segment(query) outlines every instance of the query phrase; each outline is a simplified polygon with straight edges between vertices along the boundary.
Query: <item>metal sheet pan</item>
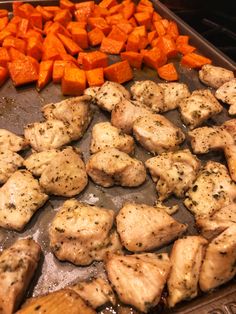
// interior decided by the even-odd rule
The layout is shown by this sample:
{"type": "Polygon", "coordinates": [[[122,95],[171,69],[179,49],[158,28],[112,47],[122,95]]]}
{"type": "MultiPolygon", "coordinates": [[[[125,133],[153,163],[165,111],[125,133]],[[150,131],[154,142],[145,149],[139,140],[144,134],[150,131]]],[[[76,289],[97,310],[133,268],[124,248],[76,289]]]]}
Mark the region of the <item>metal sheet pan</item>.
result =
{"type": "MultiPolygon", "coordinates": [[[[27,296],[36,296],[51,291],[57,290],[69,284],[86,279],[104,271],[102,263],[94,263],[88,267],[77,267],[69,263],[59,262],[49,250],[48,227],[60,205],[66,199],[61,197],[51,197],[44,207],[37,212],[22,233],[13,232],[0,229],[0,249],[7,247],[17,239],[30,235],[41,244],[43,255],[38,271],[32,282],[27,296]]],[[[41,107],[50,102],[56,102],[63,99],[59,85],[50,84],[39,94],[32,85],[15,89],[9,80],[0,90],[0,128],[5,128],[18,134],[22,134],[24,125],[31,122],[42,120],[41,107]]],[[[105,189],[101,187],[96,186],[90,181],[86,189],[77,198],[88,203],[106,207],[118,211],[125,200],[130,200],[152,204],[156,201],[156,194],[154,184],[148,175],[147,181],[140,187],[132,189],[127,189],[119,187],[105,189]]],[[[154,309],[151,313],[231,313],[236,313],[236,282],[233,280],[210,294],[201,295],[193,301],[179,304],[173,311],[160,307],[154,309]]],[[[182,34],[190,35],[192,43],[198,47],[200,52],[211,58],[215,64],[235,71],[235,64],[170,11],[157,0],[153,0],[154,6],[163,17],[177,21],[182,34]]],[[[82,150],[85,161],[89,158],[89,146],[92,126],[98,122],[108,120],[110,116],[95,108],[95,116],[83,139],[75,144],[82,150]]],[[[173,59],[180,75],[180,82],[185,82],[191,90],[205,87],[199,81],[197,71],[181,67],[176,59],[173,59]]],[[[177,203],[181,209],[173,216],[178,220],[189,224],[188,234],[196,234],[193,217],[187,210],[180,201],[173,197],[165,203],[172,205],[177,203]]],[[[142,71],[135,71],[134,80],[140,80],[149,79],[159,82],[156,71],[144,67],[142,71]]],[[[186,132],[186,128],[181,121],[177,110],[164,114],[186,132]]],[[[225,107],[222,113],[210,120],[208,124],[220,124],[230,118],[225,107]]],[[[223,153],[210,153],[201,157],[203,162],[209,159],[224,162],[223,153]]],[[[143,161],[150,158],[150,154],[143,150],[140,146],[136,145],[135,156],[143,161]]],[[[0,8],[10,8],[12,1],[0,1],[0,8]]],[[[34,4],[57,4],[57,1],[31,1],[34,4]]],[[[113,309],[102,309],[99,313],[116,313],[113,309]]],[[[171,245],[158,250],[170,252],[171,245]]],[[[112,57],[110,61],[114,62],[117,57],[112,57]]],[[[132,82],[126,85],[128,89],[132,82]]],[[[183,147],[187,145],[186,141],[183,147]]]]}

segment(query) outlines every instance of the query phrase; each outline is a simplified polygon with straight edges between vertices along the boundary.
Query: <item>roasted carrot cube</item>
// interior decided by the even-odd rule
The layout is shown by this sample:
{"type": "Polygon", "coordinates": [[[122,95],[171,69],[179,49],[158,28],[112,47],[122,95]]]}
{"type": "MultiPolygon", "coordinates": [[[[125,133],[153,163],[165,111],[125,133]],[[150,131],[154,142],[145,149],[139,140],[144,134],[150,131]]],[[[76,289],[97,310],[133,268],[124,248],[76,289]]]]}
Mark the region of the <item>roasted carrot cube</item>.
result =
{"type": "Polygon", "coordinates": [[[88,19],[88,23],[91,28],[99,28],[106,36],[110,32],[111,28],[108,24],[104,18],[100,17],[91,17],[89,18],[88,19]]]}
{"type": "Polygon", "coordinates": [[[162,66],[157,69],[158,74],[160,77],[161,78],[168,81],[174,81],[178,80],[178,74],[175,67],[173,63],[169,63],[162,66]]]}
{"type": "Polygon", "coordinates": [[[51,60],[47,61],[42,61],[39,66],[39,72],[37,84],[37,89],[40,90],[48,84],[52,78],[53,61],[51,60]]]}
{"type": "Polygon", "coordinates": [[[86,76],[88,83],[89,86],[99,86],[103,85],[104,81],[104,72],[103,68],[98,68],[94,69],[91,70],[87,71],[86,72],[86,76]]]}
{"type": "Polygon", "coordinates": [[[129,63],[131,67],[135,68],[140,69],[142,64],[143,59],[143,55],[140,53],[131,51],[127,51],[125,52],[121,52],[121,59],[123,60],[127,60],[129,63]]]}
{"type": "Polygon", "coordinates": [[[60,83],[64,74],[65,67],[67,67],[68,66],[77,68],[75,64],[74,63],[70,61],[60,60],[55,60],[53,66],[52,78],[54,83],[60,83]]]}
{"type": "Polygon", "coordinates": [[[34,58],[39,61],[40,59],[41,61],[43,50],[43,45],[41,41],[40,41],[35,37],[31,37],[28,39],[26,51],[27,55],[28,55],[34,58]]]}
{"type": "Polygon", "coordinates": [[[115,40],[105,37],[104,37],[101,44],[100,50],[103,52],[110,54],[119,54],[125,47],[125,43],[120,41],[115,40]]]}
{"type": "Polygon", "coordinates": [[[8,17],[3,17],[1,18],[0,19],[0,31],[1,31],[7,26],[8,22],[8,17]]]}
{"type": "Polygon", "coordinates": [[[14,37],[8,37],[4,39],[2,46],[8,49],[11,47],[13,47],[18,50],[22,52],[23,53],[25,52],[26,48],[26,42],[24,40],[14,37]]]}
{"type": "Polygon", "coordinates": [[[69,10],[61,10],[56,13],[54,18],[54,22],[57,22],[63,25],[63,26],[67,26],[68,23],[72,20],[72,16],[69,10]]]}
{"type": "Polygon", "coordinates": [[[102,40],[103,39],[105,35],[104,34],[100,29],[96,28],[92,29],[89,33],[88,31],[88,37],[89,43],[91,46],[95,46],[101,44],[102,40]]]}
{"type": "Polygon", "coordinates": [[[85,70],[91,70],[91,69],[103,67],[107,67],[108,63],[108,57],[105,53],[98,51],[93,51],[95,52],[90,52],[83,55],[82,62],[84,71],[85,70]]]}
{"type": "Polygon", "coordinates": [[[83,49],[89,48],[88,47],[88,36],[86,30],[81,28],[73,27],[71,32],[73,41],[80,47],[83,49]]]}
{"type": "Polygon", "coordinates": [[[121,30],[117,26],[113,26],[111,31],[108,36],[108,38],[123,42],[126,42],[127,38],[128,37],[126,33],[121,30]]]}
{"type": "Polygon", "coordinates": [[[111,65],[105,68],[104,71],[105,76],[107,80],[113,81],[121,84],[130,80],[133,78],[133,73],[131,68],[127,60],[125,60],[111,65]]]}
{"type": "Polygon", "coordinates": [[[2,67],[6,67],[8,62],[12,61],[11,60],[10,56],[6,48],[0,48],[0,66],[2,67]]]}
{"type": "Polygon", "coordinates": [[[0,87],[4,84],[8,77],[8,72],[7,68],[0,66],[0,87]]]}
{"type": "Polygon", "coordinates": [[[65,67],[64,74],[62,79],[62,83],[61,88],[62,86],[62,91],[63,95],[81,95],[85,89],[86,87],[86,76],[85,71],[82,70],[78,68],[65,67]]]}
{"type": "Polygon", "coordinates": [[[75,55],[82,51],[82,49],[70,38],[61,34],[58,34],[58,37],[61,41],[66,49],[71,55],[75,55]]]}
{"type": "Polygon", "coordinates": [[[31,57],[27,57],[23,60],[16,60],[9,63],[8,64],[8,68],[10,75],[11,78],[13,82],[14,86],[18,86],[34,82],[38,80],[39,65],[37,61],[31,57]]]}

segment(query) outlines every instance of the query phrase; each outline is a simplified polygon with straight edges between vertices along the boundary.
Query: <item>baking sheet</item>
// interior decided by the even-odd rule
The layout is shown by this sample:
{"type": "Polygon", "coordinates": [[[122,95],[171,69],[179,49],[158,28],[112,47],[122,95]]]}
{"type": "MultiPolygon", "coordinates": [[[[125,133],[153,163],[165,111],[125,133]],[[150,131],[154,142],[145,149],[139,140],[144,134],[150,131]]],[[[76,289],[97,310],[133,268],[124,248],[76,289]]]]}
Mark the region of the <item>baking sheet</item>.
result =
{"type": "MultiPolygon", "coordinates": [[[[48,227],[59,207],[67,199],[62,197],[50,197],[49,201],[35,215],[22,233],[13,232],[0,229],[0,249],[7,247],[17,239],[30,235],[42,246],[43,254],[38,271],[32,282],[27,296],[35,296],[62,288],[66,285],[92,277],[104,271],[102,263],[97,262],[87,267],[77,267],[69,263],[58,261],[49,250],[48,227]]],[[[56,102],[65,98],[61,95],[60,85],[50,84],[38,94],[33,85],[15,89],[9,80],[0,90],[0,128],[5,128],[18,134],[23,134],[23,126],[34,121],[44,120],[40,111],[42,106],[50,102],[56,102]]],[[[76,198],[81,201],[113,209],[117,212],[121,208],[123,201],[130,200],[152,204],[156,201],[156,195],[155,186],[149,175],[146,181],[141,187],[130,189],[118,187],[108,188],[103,188],[95,185],[90,181],[87,188],[76,198]]],[[[203,295],[190,302],[185,302],[179,305],[174,309],[174,313],[236,313],[236,282],[234,280],[210,294],[203,295]]],[[[191,43],[199,47],[199,51],[212,59],[214,64],[235,70],[235,64],[205,40],[159,2],[154,0],[154,6],[163,17],[177,21],[182,34],[189,34],[191,38],[191,43]]],[[[89,144],[93,125],[99,122],[109,120],[109,114],[105,113],[94,107],[95,111],[94,119],[83,138],[75,144],[82,152],[86,162],[89,157],[89,144]]],[[[180,82],[185,82],[191,90],[205,87],[199,81],[197,71],[181,67],[175,59],[173,59],[180,75],[180,82]]],[[[169,205],[178,204],[181,209],[173,216],[178,220],[189,225],[188,234],[196,234],[193,217],[182,204],[182,202],[173,197],[165,203],[169,205]]],[[[135,71],[134,80],[150,79],[156,82],[161,82],[154,70],[144,67],[142,71],[135,71]]],[[[185,131],[187,130],[181,121],[178,112],[174,110],[164,115],[185,131]]],[[[225,107],[222,113],[210,120],[207,124],[220,124],[230,118],[225,107]]],[[[136,144],[135,157],[144,161],[152,156],[136,144]]],[[[199,158],[204,161],[209,159],[224,162],[223,154],[219,152],[205,155],[199,158]]],[[[151,313],[168,313],[173,312],[160,306],[151,313]]],[[[12,1],[0,1],[0,8],[10,8],[12,1]]],[[[33,3],[54,4],[58,1],[29,1],[33,3]]],[[[158,250],[161,252],[165,251],[170,252],[171,245],[158,250]]],[[[117,60],[116,55],[109,59],[111,63],[117,60]]],[[[106,308],[106,312],[115,313],[113,309],[106,308]]],[[[125,87],[129,87],[134,82],[129,82],[125,87]]],[[[182,147],[186,147],[186,141],[182,147]]],[[[30,152],[24,152],[25,156],[30,152]]],[[[102,308],[101,313],[105,313],[102,308]]]]}

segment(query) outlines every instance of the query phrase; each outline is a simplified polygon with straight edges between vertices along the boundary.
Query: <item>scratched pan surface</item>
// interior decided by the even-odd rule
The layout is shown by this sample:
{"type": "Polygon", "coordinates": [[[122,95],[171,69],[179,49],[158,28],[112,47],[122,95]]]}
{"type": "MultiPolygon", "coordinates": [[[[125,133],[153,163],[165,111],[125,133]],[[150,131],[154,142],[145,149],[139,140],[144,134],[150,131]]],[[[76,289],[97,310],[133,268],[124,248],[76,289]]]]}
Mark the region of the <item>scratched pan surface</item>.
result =
{"type": "MultiPolygon", "coordinates": [[[[59,207],[67,199],[60,197],[51,197],[43,208],[39,209],[22,233],[13,232],[0,229],[0,249],[7,247],[17,239],[27,236],[31,236],[42,246],[43,256],[37,273],[31,284],[28,296],[35,296],[59,289],[69,284],[89,278],[98,274],[104,272],[102,263],[94,263],[87,267],[77,267],[69,263],[59,262],[49,250],[48,227],[59,207]]],[[[18,134],[23,134],[23,126],[31,122],[43,120],[40,110],[42,106],[50,102],[56,102],[65,98],[61,95],[60,85],[49,84],[42,92],[38,93],[33,86],[29,86],[15,89],[9,80],[0,90],[0,128],[5,128],[18,134]]],[[[148,175],[146,182],[141,187],[130,189],[115,187],[106,189],[95,185],[90,181],[86,189],[77,198],[78,200],[112,209],[117,212],[121,207],[123,202],[127,200],[152,204],[156,201],[156,194],[154,184],[148,175]]],[[[224,286],[209,294],[202,295],[190,302],[186,302],[177,306],[172,313],[236,313],[236,282],[233,280],[224,286]]],[[[182,34],[190,34],[192,43],[198,47],[200,51],[212,59],[214,64],[235,70],[235,66],[232,61],[207,42],[199,35],[158,1],[154,1],[155,8],[165,17],[177,21],[182,34]]],[[[105,114],[94,107],[95,113],[94,118],[84,137],[73,145],[80,147],[86,162],[89,156],[89,146],[91,135],[91,130],[94,124],[109,119],[109,114],[105,114]]],[[[181,201],[173,197],[165,203],[170,205],[178,204],[181,209],[173,216],[178,220],[188,224],[188,234],[196,234],[193,217],[183,205],[181,201]]],[[[205,87],[199,82],[197,71],[180,67],[177,60],[173,60],[177,66],[180,77],[180,82],[185,82],[191,90],[205,87]]],[[[135,71],[135,80],[149,79],[159,82],[156,72],[145,67],[142,71],[135,71]]],[[[187,133],[187,130],[181,121],[177,110],[164,114],[187,133]]],[[[208,122],[208,125],[220,124],[229,118],[226,107],[222,113],[208,122]]],[[[203,162],[209,159],[224,162],[224,156],[220,153],[212,153],[201,157],[203,162]]],[[[136,144],[135,157],[144,161],[151,156],[136,144]]],[[[11,1],[0,1],[0,8],[6,8],[10,9],[11,1]]],[[[153,310],[152,313],[171,313],[169,309],[159,308],[153,310]]],[[[101,309],[100,313],[117,313],[111,308],[101,309]]],[[[57,1],[40,1],[45,4],[55,4],[57,1]]],[[[171,246],[158,250],[170,252],[171,246]]],[[[116,57],[111,57],[111,62],[117,61],[116,57]]],[[[36,5],[39,1],[30,1],[36,5]]],[[[133,81],[127,84],[128,89],[133,81]]],[[[25,157],[29,152],[24,152],[25,157]]],[[[186,143],[181,147],[187,147],[186,143]]]]}

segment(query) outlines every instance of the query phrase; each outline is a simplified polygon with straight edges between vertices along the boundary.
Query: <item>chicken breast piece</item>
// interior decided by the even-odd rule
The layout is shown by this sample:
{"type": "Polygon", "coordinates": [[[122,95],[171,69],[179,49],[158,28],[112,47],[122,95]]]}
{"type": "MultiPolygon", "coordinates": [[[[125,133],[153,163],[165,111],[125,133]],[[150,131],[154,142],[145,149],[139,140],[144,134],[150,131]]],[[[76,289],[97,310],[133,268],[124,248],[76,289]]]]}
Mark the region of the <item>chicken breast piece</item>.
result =
{"type": "Polygon", "coordinates": [[[0,184],[4,184],[8,179],[17,169],[23,165],[24,160],[21,156],[14,152],[10,150],[3,150],[5,151],[0,151],[0,184]]]}
{"type": "Polygon", "coordinates": [[[50,246],[58,259],[64,261],[69,261],[77,265],[88,265],[96,260],[98,261],[103,260],[107,253],[119,251],[121,247],[118,235],[112,229],[114,217],[114,211],[82,203],[74,199],[70,199],[63,204],[53,220],[49,229],[50,246]]]}
{"type": "Polygon", "coordinates": [[[169,295],[168,298],[168,306],[173,307],[178,303],[186,299],[191,299],[197,296],[198,292],[198,283],[200,272],[200,270],[205,253],[205,249],[208,242],[207,240],[200,236],[186,236],[188,237],[176,240],[172,249],[170,259],[172,266],[169,277],[167,283],[169,295]]]}
{"type": "Polygon", "coordinates": [[[0,151],[2,151],[9,150],[13,152],[17,152],[26,148],[28,144],[26,140],[23,138],[9,131],[4,129],[0,129],[0,151]]]}
{"type": "Polygon", "coordinates": [[[29,239],[20,239],[15,242],[12,246],[2,251],[0,258],[0,312],[3,314],[11,314],[15,312],[20,304],[25,293],[30,283],[38,264],[40,256],[41,250],[40,246],[33,240],[28,238],[29,239]]]}
{"type": "Polygon", "coordinates": [[[181,129],[177,127],[170,121],[162,115],[154,114],[152,115],[140,117],[136,119],[133,125],[133,133],[137,141],[147,150],[153,153],[158,154],[167,151],[172,151],[178,149],[179,145],[185,140],[185,136],[181,129]]]}
{"type": "Polygon", "coordinates": [[[32,174],[25,170],[17,170],[0,189],[0,225],[1,227],[13,230],[21,231],[29,221],[35,212],[47,201],[48,197],[42,190],[37,180],[33,178],[32,174]]]}
{"type": "Polygon", "coordinates": [[[141,185],[146,179],[146,171],[144,166],[142,162],[134,158],[132,158],[126,153],[122,152],[115,148],[108,148],[91,156],[86,165],[86,169],[87,173],[95,183],[104,187],[110,187],[114,185],[120,185],[126,187],[135,187],[141,185]]]}
{"type": "Polygon", "coordinates": [[[205,121],[217,114],[221,112],[224,109],[213,95],[210,90],[195,90],[190,96],[182,100],[179,104],[179,109],[181,116],[181,118],[186,125],[191,129],[193,129],[200,125],[205,121]]]}
{"type": "Polygon", "coordinates": [[[208,217],[213,214],[221,208],[226,206],[232,203],[236,197],[236,185],[231,179],[225,166],[217,162],[212,161],[208,161],[204,168],[200,172],[192,187],[186,194],[186,198],[184,201],[185,206],[198,218],[202,216],[208,217]]]}
{"type": "Polygon", "coordinates": [[[87,281],[78,283],[72,286],[66,287],[76,292],[83,300],[93,308],[95,309],[107,303],[110,303],[114,305],[116,304],[116,298],[112,289],[110,285],[106,279],[100,277],[87,281]]]}
{"type": "Polygon", "coordinates": [[[162,89],[163,93],[164,103],[164,107],[162,111],[164,112],[175,109],[177,108],[180,101],[185,98],[190,96],[190,92],[187,85],[183,83],[171,82],[169,83],[159,83],[158,86],[162,89]]]}
{"type": "Polygon", "coordinates": [[[229,112],[230,115],[235,115],[236,113],[236,78],[233,79],[225,83],[217,89],[216,93],[215,94],[216,98],[230,105],[229,112]]]}
{"type": "Polygon", "coordinates": [[[204,293],[219,286],[225,283],[230,280],[235,276],[236,272],[236,224],[233,224],[211,242],[208,246],[206,252],[205,258],[202,265],[199,282],[200,288],[204,293]]]}
{"type": "Polygon", "coordinates": [[[57,195],[62,196],[71,197],[76,195],[83,191],[87,184],[88,180],[84,162],[82,160],[80,155],[76,149],[72,147],[68,147],[57,153],[57,154],[45,168],[42,173],[39,181],[42,188],[49,194],[57,195]]]}
{"type": "Polygon", "coordinates": [[[158,304],[171,267],[170,261],[166,253],[158,254],[149,253],[145,254],[138,254],[123,256],[113,254],[107,258],[105,266],[109,279],[119,298],[123,303],[131,305],[135,307],[142,312],[147,313],[150,308],[158,304]]]}
{"type": "Polygon", "coordinates": [[[41,152],[35,153],[34,152],[25,160],[24,161],[24,166],[35,176],[41,176],[41,175],[43,172],[51,162],[57,155],[60,150],[58,149],[53,149],[49,150],[46,150],[41,152]]]}
{"type": "Polygon", "coordinates": [[[148,107],[150,107],[153,111],[158,112],[160,112],[165,111],[164,100],[162,88],[158,87],[160,86],[154,82],[150,80],[145,80],[143,81],[136,81],[131,87],[131,92],[133,99],[138,101],[144,104],[148,107]]]}
{"type": "Polygon", "coordinates": [[[160,200],[164,200],[173,193],[180,198],[184,197],[185,192],[191,187],[193,182],[196,178],[198,172],[200,168],[201,164],[195,155],[191,154],[190,150],[186,149],[181,151],[164,153],[155,157],[148,159],[145,163],[151,174],[153,181],[157,183],[156,187],[158,194],[160,200]]]}
{"type": "Polygon", "coordinates": [[[118,103],[112,111],[111,116],[111,124],[116,127],[120,129],[125,133],[128,134],[132,133],[133,125],[136,119],[140,117],[148,116],[154,112],[151,109],[139,102],[130,101],[126,99],[118,103]]]}
{"type": "Polygon", "coordinates": [[[224,151],[225,157],[227,161],[228,167],[230,174],[231,177],[233,181],[236,181],[236,145],[227,145],[226,147],[225,145],[224,151]]]}
{"type": "Polygon", "coordinates": [[[125,89],[122,85],[115,82],[106,81],[99,89],[96,94],[95,97],[97,105],[102,109],[111,112],[114,108],[114,107],[125,99],[130,99],[130,95],[129,91],[125,89]]]}
{"type": "Polygon", "coordinates": [[[22,307],[16,314],[57,314],[61,313],[66,314],[96,314],[96,312],[90,307],[81,299],[77,293],[69,289],[63,289],[58,291],[50,293],[46,295],[33,298],[27,300],[25,304],[22,307]]]}
{"type": "Polygon", "coordinates": [[[55,149],[67,144],[72,141],[71,133],[67,125],[63,122],[59,120],[53,119],[55,120],[50,120],[43,122],[37,122],[30,124],[26,126],[24,131],[25,137],[35,151],[40,152],[46,150],[55,149]]]}
{"type": "Polygon", "coordinates": [[[43,107],[42,111],[45,118],[49,120],[55,120],[53,119],[59,120],[65,123],[68,127],[69,135],[72,140],[77,140],[81,138],[86,130],[92,119],[93,114],[90,105],[91,101],[91,97],[84,95],[84,96],[68,98],[58,103],[49,104],[43,107]]]}
{"type": "Polygon", "coordinates": [[[201,82],[208,86],[215,88],[219,88],[220,86],[234,78],[234,72],[221,67],[215,66],[209,64],[205,64],[199,71],[199,78],[201,82]]]}
{"type": "Polygon", "coordinates": [[[93,97],[92,98],[92,100],[93,102],[96,97],[97,92],[99,91],[100,87],[90,87],[86,89],[85,89],[83,94],[87,96],[93,97]]]}
{"type": "Polygon", "coordinates": [[[134,151],[134,139],[130,136],[124,133],[119,129],[113,126],[112,126],[110,122],[102,122],[95,124],[95,125],[92,130],[92,135],[90,147],[90,151],[92,154],[97,153],[97,152],[107,148],[115,148],[128,154],[132,154],[134,151]]]}
{"type": "Polygon", "coordinates": [[[185,232],[188,226],[180,223],[170,216],[166,212],[160,205],[154,207],[143,204],[131,203],[126,203],[121,209],[116,217],[117,229],[121,239],[121,242],[129,251],[136,252],[148,251],[159,248],[169,243],[174,240],[185,232]]]}
{"type": "Polygon", "coordinates": [[[119,305],[118,309],[117,307],[117,314],[139,314],[138,311],[137,311],[132,307],[122,305],[119,305]]]}

